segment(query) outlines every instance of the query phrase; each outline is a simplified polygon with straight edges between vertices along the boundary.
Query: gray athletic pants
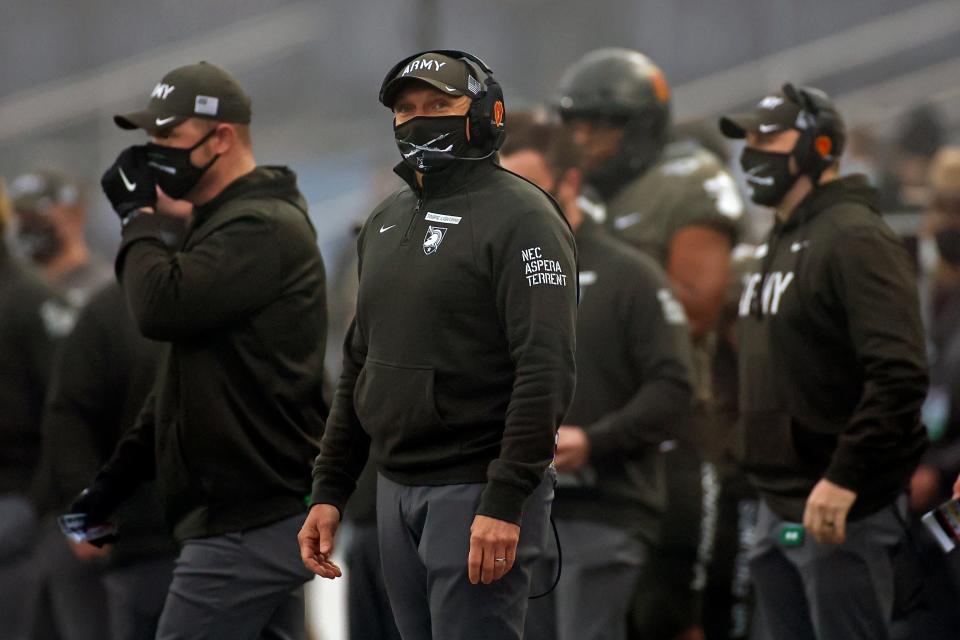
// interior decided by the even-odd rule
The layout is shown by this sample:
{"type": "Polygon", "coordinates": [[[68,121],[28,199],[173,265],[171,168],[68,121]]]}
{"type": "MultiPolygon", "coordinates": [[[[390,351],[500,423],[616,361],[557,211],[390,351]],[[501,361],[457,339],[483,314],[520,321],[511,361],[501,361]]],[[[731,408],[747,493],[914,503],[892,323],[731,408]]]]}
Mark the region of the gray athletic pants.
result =
{"type": "Polygon", "coordinates": [[[546,545],[555,474],[550,468],[540,485],[525,503],[516,560],[512,570],[500,580],[488,585],[469,583],[467,567],[471,526],[485,483],[438,486],[404,486],[379,476],[377,495],[378,532],[385,583],[400,634],[404,640],[519,640],[522,635],[530,588],[532,565],[546,545]]]}
{"type": "MultiPolygon", "coordinates": [[[[531,601],[526,622],[525,640],[625,640],[627,636],[627,619],[646,553],[644,545],[622,528],[588,520],[556,519],[563,561],[561,578],[555,590],[545,597],[531,601]]],[[[538,564],[536,572],[537,589],[549,587],[555,575],[557,558],[555,545],[550,543],[546,560],[538,564]]]]}
{"type": "Polygon", "coordinates": [[[894,597],[893,549],[905,538],[905,529],[895,510],[902,507],[892,504],[866,518],[848,523],[846,541],[840,545],[820,545],[807,532],[801,545],[789,547],[781,542],[781,533],[787,523],[774,514],[761,499],[757,528],[757,541],[750,558],[750,570],[755,589],[756,604],[752,640],[886,640],[890,638],[894,597]]]}
{"type": "Polygon", "coordinates": [[[302,640],[305,636],[305,617],[302,585],[314,575],[302,565],[297,536],[305,518],[305,514],[298,514],[268,525],[238,532],[186,541],[176,561],[173,578],[160,620],[156,638],[160,640],[302,640]]]}
{"type": "Polygon", "coordinates": [[[173,554],[141,559],[109,568],[104,572],[102,580],[107,597],[111,635],[111,640],[151,640],[155,638],[159,619],[170,587],[174,565],[173,554]]]}

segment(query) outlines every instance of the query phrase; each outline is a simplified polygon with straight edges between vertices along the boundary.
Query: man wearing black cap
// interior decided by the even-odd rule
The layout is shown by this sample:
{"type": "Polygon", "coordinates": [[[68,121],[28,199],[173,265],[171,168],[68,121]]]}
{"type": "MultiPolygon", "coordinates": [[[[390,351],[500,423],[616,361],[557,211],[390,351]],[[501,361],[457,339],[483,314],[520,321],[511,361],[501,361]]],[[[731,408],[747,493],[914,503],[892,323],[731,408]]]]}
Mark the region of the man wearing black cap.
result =
{"type": "Polygon", "coordinates": [[[743,461],[762,497],[756,542],[749,567],[756,587],[758,637],[774,639],[888,639],[896,605],[894,580],[905,537],[905,490],[928,440],[919,413],[927,390],[927,373],[914,270],[904,246],[878,215],[876,191],[860,176],[839,177],[839,160],[846,140],[843,119],[821,90],[788,86],[762,99],[751,113],[720,119],[721,130],[729,137],[747,140],[740,160],[755,203],[775,209],[775,223],[766,242],[758,248],[758,268],[747,274],[739,306],[741,444],[743,461]]]}
{"type": "Polygon", "coordinates": [[[76,180],[60,172],[49,170],[25,172],[10,183],[10,195],[16,220],[14,240],[14,248],[33,263],[48,282],[63,294],[73,307],[80,308],[99,289],[114,280],[109,265],[91,253],[85,239],[86,213],[86,201],[84,190],[76,180]]]}
{"type": "MultiPolygon", "coordinates": [[[[35,555],[39,530],[35,503],[30,499],[30,483],[39,462],[41,447],[41,416],[55,352],[62,339],[73,328],[75,312],[39,278],[20,265],[8,252],[6,243],[0,242],[0,333],[0,426],[0,618],[3,636],[15,640],[32,638],[31,627],[35,610],[34,598],[41,582],[35,555]]],[[[13,215],[4,182],[0,179],[0,237],[9,229],[13,215]]]]}
{"type": "Polygon", "coordinates": [[[123,238],[115,266],[135,322],[145,337],[165,342],[158,379],[134,427],[120,442],[113,456],[70,510],[85,515],[88,526],[104,522],[141,482],[156,477],[167,519],[182,546],[156,638],[302,637],[304,632],[302,585],[310,576],[298,559],[295,536],[303,517],[310,481],[310,461],[315,455],[326,409],[321,392],[326,319],[323,266],[303,199],[289,168],[256,166],[249,137],[250,100],[231,75],[203,61],[170,71],[152,92],[148,109],[114,118],[122,128],[143,127],[151,136],[150,144],[126,148],[102,178],[103,189],[123,221],[123,238]],[[186,200],[194,205],[192,223],[178,251],[168,249],[169,221],[152,212],[170,198],[186,200]]]}
{"type": "Polygon", "coordinates": [[[328,579],[341,573],[329,560],[340,517],[369,453],[378,468],[378,529],[385,582],[400,633],[405,640],[437,638],[520,639],[531,581],[530,566],[546,543],[554,473],[551,467],[556,430],[571,398],[575,375],[576,260],[572,234],[553,201],[538,188],[496,165],[496,154],[504,135],[503,96],[489,69],[478,59],[462,52],[433,51],[406,58],[389,72],[380,91],[380,101],[394,112],[394,136],[403,160],[394,170],[408,183],[373,210],[359,237],[360,276],[357,314],[345,341],[343,370],[314,472],[313,505],[299,537],[304,564],[328,579]]]}

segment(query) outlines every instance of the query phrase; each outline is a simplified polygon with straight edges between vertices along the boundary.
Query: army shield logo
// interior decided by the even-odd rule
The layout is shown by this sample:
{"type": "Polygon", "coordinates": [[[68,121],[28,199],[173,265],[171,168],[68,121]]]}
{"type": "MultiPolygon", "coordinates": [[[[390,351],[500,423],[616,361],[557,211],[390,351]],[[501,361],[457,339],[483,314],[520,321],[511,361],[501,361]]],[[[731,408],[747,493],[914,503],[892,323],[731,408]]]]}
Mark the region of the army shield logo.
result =
{"type": "Polygon", "coordinates": [[[444,238],[448,228],[429,226],[423,242],[423,250],[426,255],[430,255],[436,252],[444,238]]]}

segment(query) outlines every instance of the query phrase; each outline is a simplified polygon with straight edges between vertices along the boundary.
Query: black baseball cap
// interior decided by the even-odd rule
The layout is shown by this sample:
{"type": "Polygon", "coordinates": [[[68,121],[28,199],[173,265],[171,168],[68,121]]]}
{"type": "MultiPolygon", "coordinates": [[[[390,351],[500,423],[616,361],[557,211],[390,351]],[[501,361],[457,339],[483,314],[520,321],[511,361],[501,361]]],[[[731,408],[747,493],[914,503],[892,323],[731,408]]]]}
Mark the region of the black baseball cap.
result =
{"type": "Polygon", "coordinates": [[[470,68],[465,61],[437,52],[428,52],[408,59],[395,67],[392,77],[388,76],[380,91],[380,102],[391,110],[401,88],[411,81],[422,81],[448,95],[476,97],[481,93],[483,88],[479,80],[471,73],[470,68]]]}
{"type": "Polygon", "coordinates": [[[226,71],[208,62],[202,61],[195,64],[179,67],[167,73],[151,92],[148,106],[142,110],[114,116],[114,121],[120,128],[154,130],[175,126],[191,117],[243,124],[248,124],[251,119],[251,100],[239,83],[226,71]]]}
{"type": "Polygon", "coordinates": [[[745,138],[747,133],[757,133],[764,134],[798,128],[797,120],[802,111],[800,105],[788,97],[782,91],[766,96],[758,102],[753,111],[721,117],[719,121],[720,131],[728,138],[740,139],[745,138]]]}

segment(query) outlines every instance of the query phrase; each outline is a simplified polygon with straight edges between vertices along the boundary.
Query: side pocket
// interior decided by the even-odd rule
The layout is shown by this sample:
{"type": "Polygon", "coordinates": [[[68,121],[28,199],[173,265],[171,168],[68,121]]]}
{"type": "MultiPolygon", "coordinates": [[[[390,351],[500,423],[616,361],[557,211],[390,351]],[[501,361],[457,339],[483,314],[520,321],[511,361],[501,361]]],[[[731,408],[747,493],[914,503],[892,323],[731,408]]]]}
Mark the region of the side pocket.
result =
{"type": "Polygon", "coordinates": [[[391,466],[402,467],[428,459],[434,460],[457,452],[456,438],[437,412],[434,394],[434,368],[426,366],[396,365],[368,357],[358,379],[354,394],[356,412],[362,426],[371,437],[374,456],[379,460],[389,459],[391,466]]]}

